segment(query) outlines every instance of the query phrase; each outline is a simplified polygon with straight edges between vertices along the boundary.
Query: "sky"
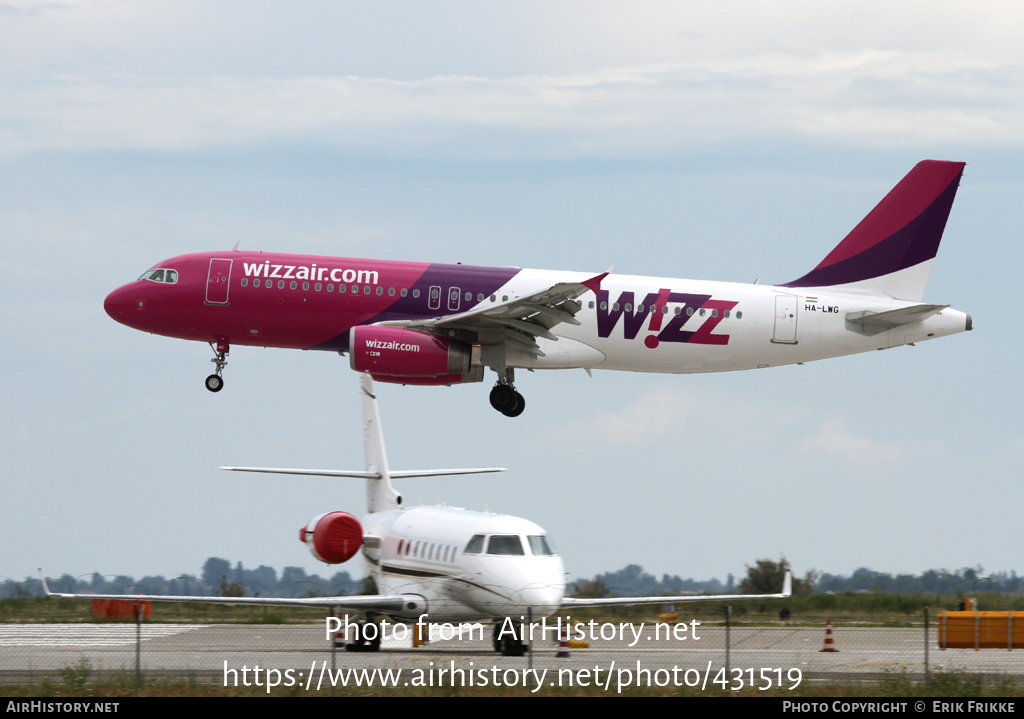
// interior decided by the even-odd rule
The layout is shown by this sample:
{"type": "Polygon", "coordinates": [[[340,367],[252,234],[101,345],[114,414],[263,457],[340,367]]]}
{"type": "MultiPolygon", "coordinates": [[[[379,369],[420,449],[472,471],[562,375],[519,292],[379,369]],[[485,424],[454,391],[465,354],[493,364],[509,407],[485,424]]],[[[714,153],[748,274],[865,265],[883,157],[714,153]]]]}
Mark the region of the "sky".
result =
{"type": "Polygon", "coordinates": [[[768,283],[790,282],[812,268],[922,158],[968,162],[924,300],[971,313],[975,331],[910,347],[763,371],[698,375],[555,371],[516,374],[528,409],[514,421],[489,409],[486,382],[448,388],[378,387],[392,469],[504,465],[506,474],[403,481],[406,504],[439,503],[524,516],[548,530],[573,580],[637,563],[653,574],[724,580],[762,558],[786,557],[796,570],[847,574],[860,567],[896,574],[968,567],[1024,573],[1021,472],[1024,456],[1018,363],[1024,349],[1017,311],[1024,181],[1024,7],[1004,2],[539,2],[196,2],[191,0],[8,2],[0,10],[0,578],[66,574],[197,575],[207,557],[327,573],[297,541],[299,528],[322,511],[365,511],[364,488],[358,480],[249,475],[219,471],[220,464],[362,469],[358,377],[337,354],[235,347],[217,396],[202,387],[212,368],[208,346],[141,333],[113,322],[102,309],[104,295],[172,255],[228,248],[553,269],[768,283]]]}

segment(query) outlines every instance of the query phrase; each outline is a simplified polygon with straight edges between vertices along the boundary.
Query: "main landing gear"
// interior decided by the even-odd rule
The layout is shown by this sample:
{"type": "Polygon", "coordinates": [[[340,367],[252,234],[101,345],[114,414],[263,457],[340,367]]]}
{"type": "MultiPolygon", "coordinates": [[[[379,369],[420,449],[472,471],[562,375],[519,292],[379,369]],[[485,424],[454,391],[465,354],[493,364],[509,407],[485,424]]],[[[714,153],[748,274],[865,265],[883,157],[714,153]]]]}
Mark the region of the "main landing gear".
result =
{"type": "Polygon", "coordinates": [[[345,650],[351,652],[375,652],[380,651],[382,630],[380,625],[371,621],[360,621],[354,631],[354,636],[345,645],[345,650]]]}
{"type": "Polygon", "coordinates": [[[503,376],[499,375],[499,380],[492,389],[489,396],[490,403],[493,408],[509,417],[517,417],[525,410],[525,400],[521,394],[515,390],[513,383],[514,379],[513,369],[508,369],[503,376]]]}
{"type": "Polygon", "coordinates": [[[229,352],[229,344],[226,342],[217,342],[215,346],[214,342],[210,342],[211,349],[214,349],[215,357],[210,360],[215,363],[216,367],[215,373],[208,376],[205,381],[206,388],[211,392],[218,392],[224,387],[224,381],[222,377],[222,372],[227,363],[226,356],[229,352]]]}

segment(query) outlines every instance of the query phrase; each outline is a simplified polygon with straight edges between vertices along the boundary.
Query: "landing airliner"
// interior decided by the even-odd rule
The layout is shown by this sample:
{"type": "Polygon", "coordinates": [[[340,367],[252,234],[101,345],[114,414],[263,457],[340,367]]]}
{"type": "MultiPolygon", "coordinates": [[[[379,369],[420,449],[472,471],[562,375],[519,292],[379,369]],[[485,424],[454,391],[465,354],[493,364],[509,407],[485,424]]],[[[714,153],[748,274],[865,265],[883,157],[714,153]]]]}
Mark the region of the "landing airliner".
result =
{"type": "MultiPolygon", "coordinates": [[[[505,471],[497,468],[390,471],[387,461],[373,381],[367,373],[361,379],[366,471],[283,469],[248,467],[222,467],[234,471],[363,478],[367,483],[368,512],[361,523],[349,513],[337,511],[318,515],[300,530],[300,539],[318,560],[331,564],[346,562],[359,552],[382,594],[307,598],[211,597],[155,595],[87,595],[52,593],[43,578],[44,592],[52,597],[128,599],[158,601],[324,607],[333,612],[342,609],[365,612],[367,622],[379,616],[410,623],[475,622],[495,621],[494,648],[508,656],[520,656],[525,648],[521,638],[503,629],[507,618],[518,624],[525,616],[540,621],[563,607],[780,598],[791,595],[791,575],[786,573],[781,593],[766,595],[701,595],[599,598],[565,598],[564,564],[541,527],[527,519],[449,507],[402,507],[402,498],[393,488],[391,479],[505,471]]],[[[363,631],[347,648],[374,651],[380,648],[380,633],[363,631]]]]}
{"type": "Polygon", "coordinates": [[[420,385],[447,385],[482,381],[485,366],[498,375],[490,396],[492,407],[509,416],[521,415],[526,402],[514,386],[514,369],[602,369],[671,373],[733,371],[799,363],[910,344],[972,329],[971,317],[946,305],[922,303],[925,288],[965,164],[931,160],[919,163],[815,268],[793,281],[771,286],[650,277],[237,251],[186,254],[163,261],[106,297],[105,310],[116,321],[146,332],[210,343],[216,370],[205,381],[212,393],[224,387],[222,373],[231,344],[348,352],[351,368],[385,382],[420,385]]]}

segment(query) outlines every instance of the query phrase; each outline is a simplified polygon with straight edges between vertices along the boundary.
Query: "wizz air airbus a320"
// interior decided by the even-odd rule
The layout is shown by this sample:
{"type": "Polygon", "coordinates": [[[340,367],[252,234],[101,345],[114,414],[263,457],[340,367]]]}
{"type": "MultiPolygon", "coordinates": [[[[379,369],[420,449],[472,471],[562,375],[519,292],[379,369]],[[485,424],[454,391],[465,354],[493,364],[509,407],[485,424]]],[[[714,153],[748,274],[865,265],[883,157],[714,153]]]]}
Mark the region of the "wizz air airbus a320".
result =
{"type": "Polygon", "coordinates": [[[786,571],[780,593],[759,595],[698,595],[586,598],[565,597],[565,573],[561,557],[554,551],[543,528],[520,517],[470,511],[448,506],[405,508],[390,479],[504,471],[492,468],[393,471],[389,469],[373,382],[365,373],[361,380],[366,471],[222,467],[229,470],[283,474],[361,478],[366,480],[368,512],[362,523],[346,512],[321,513],[300,530],[300,539],[317,559],[331,565],[345,562],[360,553],[381,594],[299,598],[142,595],[81,595],[51,592],[40,570],[44,590],[48,596],[85,599],[131,599],[155,601],[322,607],[331,611],[348,610],[366,613],[347,649],[367,651],[380,650],[381,630],[372,628],[378,617],[389,617],[400,623],[419,624],[494,621],[493,646],[505,656],[521,656],[525,650],[523,639],[513,628],[527,616],[540,621],[561,609],[599,606],[783,598],[791,596],[792,576],[786,571]]]}
{"type": "Polygon", "coordinates": [[[485,366],[498,374],[489,399],[494,408],[511,417],[521,414],[526,403],[514,384],[514,370],[583,368],[672,373],[732,371],[792,364],[910,344],[972,329],[971,317],[946,305],[922,303],[925,288],[965,164],[932,160],[920,162],[816,267],[798,279],[776,286],[651,277],[237,251],[196,253],[164,260],[106,297],[105,310],[117,321],[143,331],[211,344],[216,370],[205,382],[213,393],[223,388],[222,373],[231,344],[348,352],[351,368],[387,383],[445,385],[482,381],[485,366]]]}

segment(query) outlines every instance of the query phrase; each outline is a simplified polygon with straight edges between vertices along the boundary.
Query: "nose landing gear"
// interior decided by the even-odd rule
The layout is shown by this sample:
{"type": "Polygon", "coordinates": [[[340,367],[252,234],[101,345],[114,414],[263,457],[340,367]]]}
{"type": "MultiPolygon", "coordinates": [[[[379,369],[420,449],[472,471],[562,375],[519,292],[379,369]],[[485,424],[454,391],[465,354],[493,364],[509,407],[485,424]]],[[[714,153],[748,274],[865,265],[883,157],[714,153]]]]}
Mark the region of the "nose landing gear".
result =
{"type": "Polygon", "coordinates": [[[226,342],[217,342],[215,346],[214,342],[210,342],[211,349],[214,349],[215,357],[210,360],[216,364],[215,373],[208,376],[205,381],[206,388],[211,392],[218,392],[224,387],[224,381],[222,377],[222,373],[223,369],[227,364],[226,356],[229,352],[229,344],[226,342]]]}

